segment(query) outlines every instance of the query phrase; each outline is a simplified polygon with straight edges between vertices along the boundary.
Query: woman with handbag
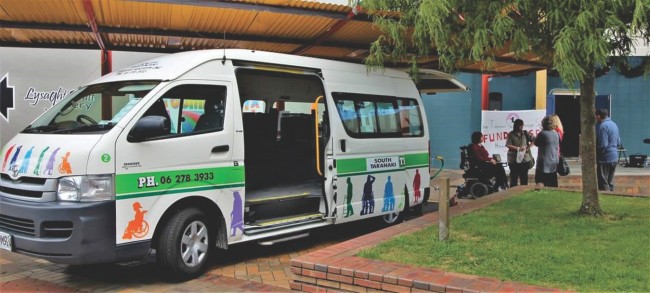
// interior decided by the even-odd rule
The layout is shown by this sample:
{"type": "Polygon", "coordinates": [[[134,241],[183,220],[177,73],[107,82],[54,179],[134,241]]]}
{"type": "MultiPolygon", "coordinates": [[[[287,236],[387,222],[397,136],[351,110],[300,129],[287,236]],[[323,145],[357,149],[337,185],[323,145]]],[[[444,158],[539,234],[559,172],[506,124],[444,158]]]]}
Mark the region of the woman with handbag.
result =
{"type": "Polygon", "coordinates": [[[546,116],[542,121],[542,130],[535,139],[534,143],[538,148],[538,155],[535,176],[535,181],[538,186],[558,187],[557,168],[559,160],[559,153],[560,135],[555,129],[549,116],[546,116]]]}
{"type": "Polygon", "coordinates": [[[506,147],[508,148],[507,159],[510,172],[510,187],[518,186],[518,180],[521,185],[528,185],[528,171],[534,164],[534,160],[530,151],[530,146],[531,148],[533,140],[528,132],[524,131],[523,127],[524,123],[520,118],[514,121],[513,130],[508,135],[506,142],[506,147]]]}

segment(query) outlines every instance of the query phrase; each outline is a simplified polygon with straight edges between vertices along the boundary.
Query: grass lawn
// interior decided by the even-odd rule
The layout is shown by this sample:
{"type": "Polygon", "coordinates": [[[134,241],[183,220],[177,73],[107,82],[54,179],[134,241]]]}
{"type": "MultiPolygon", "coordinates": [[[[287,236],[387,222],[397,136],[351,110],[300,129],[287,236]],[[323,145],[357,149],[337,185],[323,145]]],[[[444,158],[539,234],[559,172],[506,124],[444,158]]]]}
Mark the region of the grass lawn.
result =
{"type": "Polygon", "coordinates": [[[358,254],[362,257],[490,277],[535,285],[587,292],[604,291],[650,292],[650,198],[635,198],[600,195],[601,208],[608,214],[602,218],[585,217],[577,214],[582,198],[581,193],[542,190],[528,192],[465,215],[451,218],[449,240],[445,242],[438,241],[438,225],[434,224],[419,232],[395,238],[358,254]]]}

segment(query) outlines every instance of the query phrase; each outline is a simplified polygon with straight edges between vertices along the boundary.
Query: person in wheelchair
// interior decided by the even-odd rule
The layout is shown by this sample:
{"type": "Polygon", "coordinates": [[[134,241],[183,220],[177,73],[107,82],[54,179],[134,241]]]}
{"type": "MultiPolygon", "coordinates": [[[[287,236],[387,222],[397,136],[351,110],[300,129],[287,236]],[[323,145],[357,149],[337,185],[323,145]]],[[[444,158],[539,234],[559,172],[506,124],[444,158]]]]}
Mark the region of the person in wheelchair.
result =
{"type": "Polygon", "coordinates": [[[488,154],[488,152],[482,144],[484,141],[484,135],[480,132],[474,132],[471,137],[472,143],[467,150],[470,167],[478,168],[480,174],[481,174],[486,178],[495,178],[496,183],[494,187],[502,189],[507,189],[507,177],[503,165],[488,154]]]}

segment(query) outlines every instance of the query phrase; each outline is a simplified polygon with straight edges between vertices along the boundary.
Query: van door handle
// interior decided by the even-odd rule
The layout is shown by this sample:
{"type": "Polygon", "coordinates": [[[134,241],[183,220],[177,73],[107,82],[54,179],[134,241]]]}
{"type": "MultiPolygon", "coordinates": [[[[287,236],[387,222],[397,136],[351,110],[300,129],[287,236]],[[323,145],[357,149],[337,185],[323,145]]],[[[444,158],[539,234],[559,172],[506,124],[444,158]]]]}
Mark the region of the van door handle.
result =
{"type": "Polygon", "coordinates": [[[346,141],[345,139],[341,139],[340,142],[340,147],[342,152],[346,152],[346,141]]]}
{"type": "Polygon", "coordinates": [[[220,145],[222,146],[217,146],[212,149],[212,153],[216,153],[225,152],[229,151],[229,145],[220,145]]]}

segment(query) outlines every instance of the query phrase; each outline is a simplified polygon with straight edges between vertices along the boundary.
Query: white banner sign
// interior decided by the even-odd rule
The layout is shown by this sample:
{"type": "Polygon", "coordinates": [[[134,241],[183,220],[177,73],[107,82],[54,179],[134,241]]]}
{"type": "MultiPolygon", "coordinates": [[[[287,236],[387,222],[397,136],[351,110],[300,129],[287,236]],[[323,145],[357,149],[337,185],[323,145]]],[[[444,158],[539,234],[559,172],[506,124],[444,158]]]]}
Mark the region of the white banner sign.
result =
{"type": "MultiPolygon", "coordinates": [[[[503,162],[507,162],[507,153],[506,140],[509,132],[512,131],[515,119],[522,119],[524,122],[524,130],[529,132],[534,139],[541,130],[541,121],[546,114],[546,110],[522,110],[520,111],[482,111],[482,124],[481,129],[485,139],[484,145],[489,154],[499,154],[503,162]]],[[[533,147],[531,151],[534,158],[537,159],[537,148],[533,147]]]]}

